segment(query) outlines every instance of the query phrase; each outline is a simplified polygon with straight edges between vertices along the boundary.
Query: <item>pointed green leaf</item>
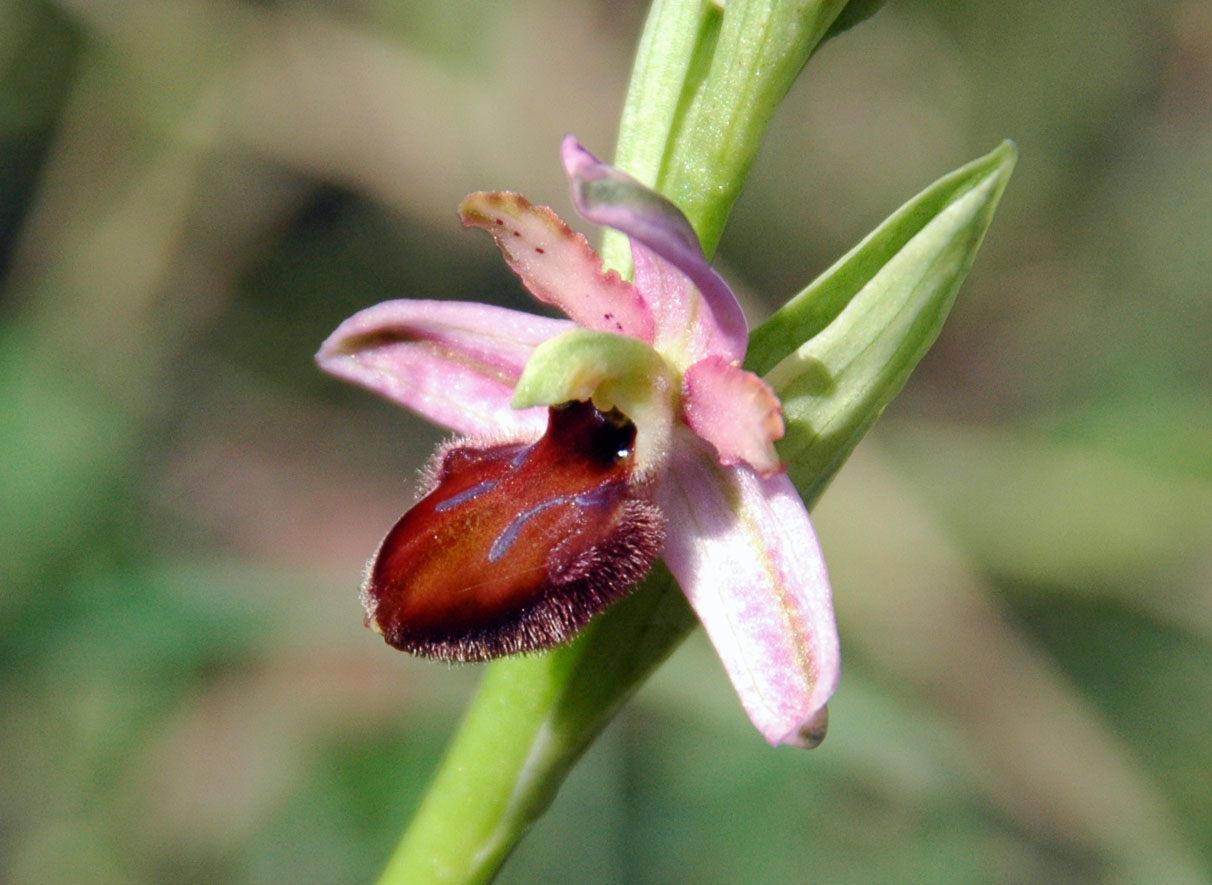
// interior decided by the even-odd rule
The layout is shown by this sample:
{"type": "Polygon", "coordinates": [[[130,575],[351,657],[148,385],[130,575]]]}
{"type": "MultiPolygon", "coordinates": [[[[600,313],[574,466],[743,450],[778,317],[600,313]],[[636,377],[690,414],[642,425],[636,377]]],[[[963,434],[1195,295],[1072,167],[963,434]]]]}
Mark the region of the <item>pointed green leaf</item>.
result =
{"type": "Polygon", "coordinates": [[[762,374],[783,400],[787,432],[778,449],[790,467],[790,475],[809,503],[816,498],[934,342],[987,229],[1016,159],[1015,145],[1006,141],[991,153],[942,178],[896,212],[877,229],[753,333],[747,367],[762,374]]]}

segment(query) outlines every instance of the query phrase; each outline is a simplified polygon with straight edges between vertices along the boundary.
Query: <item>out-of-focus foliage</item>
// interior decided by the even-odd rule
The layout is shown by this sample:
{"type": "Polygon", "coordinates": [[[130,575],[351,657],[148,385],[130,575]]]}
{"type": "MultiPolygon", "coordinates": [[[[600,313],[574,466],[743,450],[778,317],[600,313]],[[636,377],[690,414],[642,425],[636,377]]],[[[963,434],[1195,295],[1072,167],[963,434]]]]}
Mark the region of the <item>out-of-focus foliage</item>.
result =
{"type": "MultiPolygon", "coordinates": [[[[397,837],[478,673],[405,659],[362,628],[353,590],[362,561],[404,506],[437,432],[314,371],[310,354],[353,309],[399,295],[523,302],[490,248],[461,233],[453,209],[474,188],[515,188],[569,216],[556,150],[566,130],[607,155],[643,10],[641,3],[158,0],[11,0],[0,9],[0,759],[0,878],[13,882],[360,881],[374,874],[397,837]]],[[[1024,4],[899,0],[822,49],[787,99],[721,245],[720,265],[762,317],[925,184],[1011,135],[1021,151],[1012,187],[937,347],[820,504],[816,518],[833,571],[847,667],[825,745],[811,754],[771,750],[753,734],[706,643],[695,639],[673,658],[591,752],[501,878],[509,882],[905,881],[1194,881],[1212,876],[1212,414],[1212,15],[1205,2],[1024,4]]]]}

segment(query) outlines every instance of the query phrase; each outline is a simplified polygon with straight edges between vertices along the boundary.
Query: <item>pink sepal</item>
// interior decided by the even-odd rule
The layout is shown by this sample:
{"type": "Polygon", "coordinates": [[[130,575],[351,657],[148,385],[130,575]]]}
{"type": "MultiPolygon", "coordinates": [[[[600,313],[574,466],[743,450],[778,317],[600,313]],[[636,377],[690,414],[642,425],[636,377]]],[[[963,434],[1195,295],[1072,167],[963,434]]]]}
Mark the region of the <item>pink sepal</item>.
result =
{"type": "Polygon", "coordinates": [[[669,526],[663,556],[706,629],[752,722],[772,745],[814,746],[824,738],[825,705],[837,686],[840,669],[840,652],[828,578],[819,546],[802,500],[785,474],[762,479],[746,467],[722,467],[687,433],[657,494],[669,526]]]}
{"type": "Polygon", "coordinates": [[[416,300],[393,300],[365,309],[344,321],[324,343],[315,358],[326,372],[361,385],[459,434],[495,437],[540,434],[546,426],[546,408],[514,410],[510,404],[523,367],[537,345],[574,327],[571,322],[475,303],[416,300]]]}

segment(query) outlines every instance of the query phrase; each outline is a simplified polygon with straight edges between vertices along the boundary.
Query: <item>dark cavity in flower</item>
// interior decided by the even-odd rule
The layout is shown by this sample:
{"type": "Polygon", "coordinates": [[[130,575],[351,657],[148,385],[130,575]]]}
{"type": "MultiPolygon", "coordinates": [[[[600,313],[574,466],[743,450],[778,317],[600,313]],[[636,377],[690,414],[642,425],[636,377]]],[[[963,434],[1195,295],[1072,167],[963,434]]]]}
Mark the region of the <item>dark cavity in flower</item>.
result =
{"type": "Polygon", "coordinates": [[[507,654],[544,649],[566,641],[594,615],[627,593],[648,571],[664,545],[664,519],[643,487],[632,483],[636,427],[617,411],[603,412],[583,401],[550,408],[547,432],[537,442],[485,445],[472,441],[460,441],[438,452],[427,493],[390,531],[370,563],[361,596],[369,621],[392,646],[420,655],[454,661],[484,660],[507,654]]]}

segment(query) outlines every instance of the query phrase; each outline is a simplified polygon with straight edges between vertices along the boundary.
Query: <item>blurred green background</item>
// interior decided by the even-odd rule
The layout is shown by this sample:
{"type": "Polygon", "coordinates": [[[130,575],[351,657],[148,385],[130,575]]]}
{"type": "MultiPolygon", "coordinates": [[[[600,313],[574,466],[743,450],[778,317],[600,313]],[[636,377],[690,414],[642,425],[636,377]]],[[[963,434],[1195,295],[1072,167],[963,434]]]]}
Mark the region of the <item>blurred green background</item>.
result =
{"type": "MultiPolygon", "coordinates": [[[[354,593],[363,560],[411,499],[414,476],[440,432],[314,370],[311,354],[352,311],[392,296],[483,300],[534,309],[486,239],[461,232],[454,207],[472,189],[515,189],[571,217],[556,151],[565,131],[608,156],[645,3],[553,0],[6,0],[0,11],[0,879],[14,883],[353,882],[373,877],[400,833],[479,673],[400,656],[363,628],[354,593]]],[[[997,219],[938,345],[823,499],[816,518],[833,574],[846,663],[827,742],[813,753],[769,749],[750,726],[701,634],[676,654],[590,752],[501,878],[506,883],[1196,881],[1212,880],[1212,6],[1201,0],[1003,4],[894,0],[875,18],[822,48],[787,99],[724,237],[718,263],[759,320],[932,179],[1013,136],[1022,153],[997,219]]]]}

